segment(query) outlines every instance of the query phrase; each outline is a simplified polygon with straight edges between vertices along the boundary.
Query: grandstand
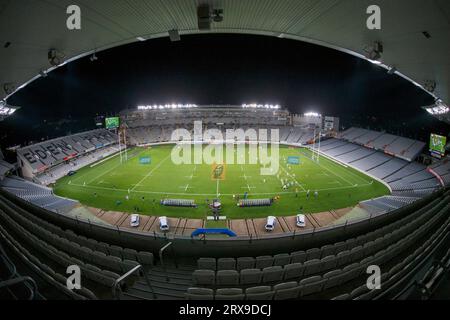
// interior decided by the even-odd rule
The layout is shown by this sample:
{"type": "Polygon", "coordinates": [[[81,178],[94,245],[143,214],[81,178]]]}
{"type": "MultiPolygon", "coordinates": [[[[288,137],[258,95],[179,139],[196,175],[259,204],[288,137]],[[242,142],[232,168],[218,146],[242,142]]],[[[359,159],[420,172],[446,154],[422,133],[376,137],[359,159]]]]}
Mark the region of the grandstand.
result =
{"type": "MultiPolygon", "coordinates": [[[[405,150],[412,150],[410,146],[421,146],[414,153],[416,157],[425,144],[421,142],[381,133],[353,127],[339,134],[340,139],[328,139],[322,143],[321,152],[331,158],[362,171],[371,176],[388,184],[394,197],[387,196],[372,200],[361,202],[361,206],[368,209],[372,213],[392,211],[408,204],[424,195],[429,194],[442,187],[444,183],[429,171],[428,167],[404,158],[405,150]],[[395,140],[399,143],[394,144],[395,140]]],[[[444,176],[446,172],[445,169],[437,171],[444,176]]]]}
{"type": "Polygon", "coordinates": [[[390,134],[364,129],[353,127],[339,134],[341,139],[355,144],[360,145],[386,153],[407,161],[413,161],[421,152],[425,146],[424,142],[414,140],[390,134]]]}
{"type": "Polygon", "coordinates": [[[76,159],[79,157],[85,156],[97,150],[117,143],[118,139],[114,134],[104,129],[99,129],[92,131],[86,132],[43,142],[31,146],[23,147],[17,151],[18,161],[22,171],[22,175],[27,178],[33,178],[39,174],[42,174],[55,167],[70,160],[76,159]]]}
{"type": "MultiPolygon", "coordinates": [[[[71,134],[69,128],[61,128],[68,135],[46,141],[33,137],[34,143],[10,149],[8,156],[16,156],[16,163],[7,162],[0,150],[0,300],[180,300],[183,305],[196,305],[192,300],[238,301],[230,306],[258,306],[251,301],[294,300],[295,312],[282,307],[282,312],[302,317],[306,308],[295,300],[389,300],[449,298],[448,288],[440,297],[436,294],[439,285],[450,277],[450,158],[430,159],[423,153],[427,143],[394,134],[356,127],[340,132],[339,119],[310,112],[299,115],[277,105],[257,104],[231,105],[170,105],[144,105],[120,111],[118,128],[110,127],[71,134]],[[259,174],[266,165],[226,163],[176,165],[167,159],[183,145],[203,151],[214,145],[242,146],[246,156],[251,146],[279,146],[279,167],[269,177],[259,174]],[[226,129],[256,130],[257,134],[229,140],[198,136],[198,121],[202,132],[212,128],[226,137],[226,129]],[[379,272],[380,288],[371,288],[367,280],[372,271],[379,272]],[[82,284],[72,280],[79,269],[82,284]],[[184,140],[174,134],[182,131],[189,137],[184,140]],[[273,232],[265,230],[270,217],[273,232]]],[[[371,5],[365,1],[247,1],[137,0],[121,1],[82,1],[70,5],[64,1],[2,1],[0,6],[2,50],[0,62],[0,121],[21,120],[34,114],[16,115],[38,107],[34,103],[22,108],[9,105],[6,101],[32,83],[69,64],[70,82],[57,75],[47,80],[84,86],[97,81],[80,81],[69,63],[86,57],[85,67],[100,61],[104,71],[109,65],[102,52],[133,43],[152,42],[169,35],[174,53],[184,54],[184,39],[194,34],[242,33],[304,41],[360,60],[351,65],[366,64],[409,85],[431,102],[423,109],[438,120],[450,123],[449,1],[380,0],[371,5]],[[382,8],[382,28],[378,18],[382,8]]],[[[186,59],[190,68],[174,65],[178,72],[207,72],[221,75],[227,68],[221,62],[207,68],[196,68],[207,54],[215,57],[212,50],[199,49],[197,59],[186,59]]],[[[280,59],[276,74],[285,89],[305,90],[290,79],[294,72],[290,61],[280,59]]],[[[101,90],[93,84],[89,92],[99,94],[81,107],[117,104],[109,88],[101,90]]],[[[365,90],[368,83],[355,76],[337,80],[351,82],[355,92],[345,92],[336,84],[336,93],[362,102],[359,85],[365,90]]],[[[251,71],[239,58],[242,51],[238,44],[230,49],[234,57],[232,72],[241,68],[250,75],[251,71]]],[[[145,92],[152,100],[162,99],[153,92],[174,94],[170,100],[184,92],[183,87],[165,91],[156,86],[145,92]]],[[[177,307],[156,305],[150,313],[168,317],[177,307]]],[[[386,107],[398,102],[403,110],[410,105],[385,94],[386,107]]],[[[333,65],[338,65],[330,55],[321,65],[333,75],[333,65]]],[[[331,95],[307,104],[338,104],[331,95]]],[[[217,100],[228,100],[227,90],[212,91],[217,100]]],[[[318,58],[300,52],[296,57],[300,61],[318,58]]],[[[268,80],[266,96],[278,91],[268,80]]],[[[124,85],[128,97],[141,98],[124,85]]],[[[58,109],[57,93],[48,97],[58,109]]],[[[306,83],[330,83],[312,77],[306,83]]],[[[61,316],[65,314],[47,308],[45,312],[61,316]]],[[[183,83],[167,74],[171,84],[183,83]]],[[[265,67],[254,73],[263,79],[265,67]]],[[[13,304],[13,316],[22,310],[13,304]]],[[[149,80],[136,87],[149,88],[149,80]]],[[[2,143],[12,135],[2,133],[2,143]]],[[[159,63],[152,54],[145,59],[159,63]]],[[[162,56],[178,57],[162,50],[162,56]]],[[[134,318],[136,309],[125,311],[134,318]]],[[[302,108],[300,100],[290,107],[302,108]]],[[[256,78],[243,76],[249,84],[256,78]]],[[[122,53],[121,62],[131,58],[122,53]]],[[[288,97],[272,97],[286,102],[288,97]]],[[[317,314],[322,310],[309,308],[317,314]]]]}
{"type": "MultiPolygon", "coordinates": [[[[450,170],[448,158],[427,167],[404,157],[409,154],[416,156],[418,151],[406,152],[414,146],[424,146],[420,142],[363,129],[351,128],[334,138],[327,134],[320,143],[320,155],[340,165],[351,167],[388,186],[392,194],[362,201],[354,210],[361,210],[367,214],[351,217],[352,211],[336,210],[307,217],[307,226],[302,232],[292,228],[290,217],[278,217],[274,234],[264,234],[259,229],[264,223],[261,219],[231,220],[226,224],[234,233],[233,246],[227,246],[227,237],[209,234],[192,237],[189,230],[209,230],[202,220],[185,218],[169,219],[171,241],[167,243],[167,234],[159,231],[156,217],[141,216],[141,226],[136,230],[129,227],[129,214],[110,213],[100,210],[73,218],[81,206],[79,202],[54,195],[51,185],[69,173],[88,167],[95,171],[97,165],[121,156],[116,133],[102,129],[43,142],[18,150],[18,161],[25,179],[10,175],[1,181],[0,210],[0,236],[8,254],[23,261],[35,275],[36,283],[27,284],[28,288],[50,285],[54,290],[55,297],[71,299],[193,299],[197,300],[310,299],[358,299],[393,298],[401,292],[401,283],[413,278],[424,260],[447,254],[437,250],[448,240],[450,221],[449,193],[442,187],[448,183],[450,170]],[[65,286],[64,268],[73,264],[79,265],[87,281],[82,290],[70,291],[65,286]],[[382,279],[387,283],[381,291],[368,291],[365,285],[365,269],[372,264],[381,265],[383,272],[382,279]]],[[[258,117],[258,111],[242,112],[235,107],[216,106],[185,112],[182,118],[174,111],[173,118],[164,112],[166,124],[159,123],[161,111],[124,111],[121,116],[126,128],[129,147],[172,143],[172,130],[185,127],[194,130],[191,121],[200,117],[208,120],[201,129],[218,128],[224,135],[228,125],[235,129],[244,123],[248,129],[255,120],[254,127],[280,129],[279,140],[275,143],[304,148],[304,154],[319,151],[314,128],[289,125],[290,114],[282,110],[286,123],[276,123],[281,115],[258,117]]],[[[160,201],[163,206],[189,208],[198,206],[194,200],[166,198],[160,201]]],[[[241,207],[266,206],[271,211],[272,199],[243,199],[237,204],[241,207]]],[[[34,289],[36,297],[42,294],[34,289]]]]}

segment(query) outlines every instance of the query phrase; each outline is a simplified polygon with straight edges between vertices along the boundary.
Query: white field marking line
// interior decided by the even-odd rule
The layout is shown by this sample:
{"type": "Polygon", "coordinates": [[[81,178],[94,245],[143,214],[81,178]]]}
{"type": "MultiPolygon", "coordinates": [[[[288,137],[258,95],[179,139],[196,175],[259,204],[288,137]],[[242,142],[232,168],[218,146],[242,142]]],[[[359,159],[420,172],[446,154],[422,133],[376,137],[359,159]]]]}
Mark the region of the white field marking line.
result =
{"type": "MultiPolygon", "coordinates": [[[[369,183],[369,180],[367,180],[364,178],[360,176],[359,176],[352,171],[354,169],[348,166],[344,166],[344,165],[334,161],[330,159],[327,160],[330,160],[334,165],[339,166],[341,166],[349,170],[345,171],[347,172],[353,176],[357,178],[359,179],[357,180],[363,181],[365,183],[369,183]]],[[[327,159],[326,157],[325,159],[327,159]]]]}
{"type": "Polygon", "coordinates": [[[316,162],[311,159],[307,156],[307,157],[310,161],[314,163],[323,169],[324,169],[331,173],[335,176],[343,180],[349,184],[350,186],[354,186],[355,184],[352,183],[348,180],[344,178],[336,173],[333,172],[319,163],[316,162]]]}
{"type": "MultiPolygon", "coordinates": [[[[349,166],[344,166],[344,165],[339,163],[339,162],[334,161],[326,157],[320,156],[323,158],[328,160],[332,163],[337,166],[341,166],[349,170],[345,171],[347,172],[353,176],[357,178],[365,183],[369,183],[369,180],[367,180],[364,178],[360,176],[359,176],[353,172],[352,171],[353,168],[347,167],[349,166]]],[[[320,163],[317,165],[321,166],[320,163]]]]}
{"type": "Polygon", "coordinates": [[[178,188],[183,189],[185,190],[185,192],[189,191],[187,190],[192,188],[189,187],[189,184],[185,185],[187,186],[181,186],[178,188]]]}
{"type": "MultiPolygon", "coordinates": [[[[215,194],[203,194],[181,193],[162,192],[140,191],[133,191],[136,193],[149,194],[172,195],[178,195],[201,196],[215,196],[215,194]]],[[[110,191],[118,191],[128,193],[128,190],[124,189],[116,189],[91,185],[87,186],[72,183],[71,186],[79,187],[86,189],[103,190],[110,191]]],[[[364,187],[372,185],[369,183],[363,185],[343,187],[327,188],[321,189],[317,189],[318,192],[326,191],[339,190],[344,190],[353,189],[359,187],[364,187]]],[[[297,192],[277,192],[275,193],[253,193],[253,195],[277,195],[282,194],[286,195],[290,194],[294,194],[297,192]]],[[[222,194],[222,196],[231,196],[234,194],[222,194]]],[[[306,191],[301,191],[300,193],[306,193],[306,191]]]]}
{"type": "Polygon", "coordinates": [[[297,184],[298,185],[301,187],[304,192],[306,192],[306,189],[298,182],[296,178],[294,178],[280,163],[280,168],[284,170],[286,174],[294,180],[297,184]]]}
{"type": "MultiPolygon", "coordinates": [[[[110,169],[97,176],[93,179],[89,180],[86,184],[90,184],[99,178],[100,178],[106,174],[119,167],[124,164],[121,162],[119,162],[119,163],[110,169]]],[[[137,156],[137,155],[141,153],[142,152],[139,152],[137,153],[128,159],[130,160],[137,156]]],[[[87,172],[80,177],[80,178],[84,177],[88,172],[87,172]]],[[[107,161],[104,162],[100,164],[106,164],[109,162],[107,161]]],[[[74,180],[77,181],[77,179],[74,180]]],[[[111,158],[110,160],[112,160],[111,158]]],[[[116,175],[115,173],[114,175],[116,175]]]]}
{"type": "Polygon", "coordinates": [[[119,162],[119,163],[108,170],[100,174],[87,182],[86,184],[90,184],[99,178],[100,178],[110,172],[114,170],[123,164],[119,162]]]}
{"type": "Polygon", "coordinates": [[[153,172],[159,168],[167,159],[171,157],[171,155],[169,155],[165,158],[154,168],[132,188],[131,191],[133,191],[145,180],[150,176],[151,176],[153,172]]]}
{"type": "Polygon", "coordinates": [[[219,198],[219,181],[221,180],[217,179],[216,182],[217,180],[216,189],[216,198],[219,198]]]}
{"type": "MultiPolygon", "coordinates": [[[[107,173],[109,173],[109,172],[123,164],[124,163],[119,162],[118,164],[109,170],[107,171],[95,178],[90,180],[87,184],[89,184],[102,176],[107,173]]],[[[79,180],[89,173],[89,170],[82,175],[80,176],[75,178],[74,181],[78,181],[79,180]]],[[[106,162],[98,163],[98,165],[104,165],[109,164],[109,161],[104,161],[106,162]]],[[[131,160],[133,158],[142,152],[137,152],[135,156],[130,157],[131,160]]],[[[113,160],[111,159],[110,159],[108,160],[113,160]]],[[[118,152],[117,155],[119,154],[118,152]]]]}

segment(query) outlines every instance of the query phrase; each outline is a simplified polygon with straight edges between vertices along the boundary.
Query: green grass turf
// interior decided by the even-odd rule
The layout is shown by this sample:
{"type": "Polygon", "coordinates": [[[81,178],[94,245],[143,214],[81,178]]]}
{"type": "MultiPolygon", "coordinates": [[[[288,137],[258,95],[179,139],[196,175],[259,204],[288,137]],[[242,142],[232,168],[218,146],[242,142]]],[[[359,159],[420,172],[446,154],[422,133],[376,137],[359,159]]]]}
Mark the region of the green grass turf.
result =
{"type": "Polygon", "coordinates": [[[206,203],[206,199],[213,200],[219,193],[223,208],[222,214],[231,219],[265,217],[269,215],[282,216],[291,216],[299,213],[301,206],[306,214],[326,211],[354,206],[360,201],[389,194],[388,188],[381,183],[351,168],[343,166],[322,156],[319,163],[311,160],[311,150],[279,146],[280,169],[277,174],[270,176],[260,176],[261,165],[244,164],[226,165],[225,179],[220,181],[212,180],[212,166],[207,164],[197,165],[175,165],[171,159],[172,144],[150,148],[128,150],[129,160],[121,164],[119,155],[93,167],[89,166],[79,170],[74,176],[61,178],[54,187],[55,194],[77,200],[85,205],[112,211],[135,212],[137,207],[139,214],[163,216],[197,218],[203,219],[212,214],[206,203]],[[281,197],[270,207],[238,208],[232,194],[243,196],[247,191],[250,199],[281,197]],[[177,208],[160,206],[159,201],[165,197],[177,199],[194,199],[199,208],[177,208]],[[280,178],[300,184],[287,190],[283,190],[280,178]],[[290,156],[299,156],[301,161],[300,165],[288,165],[286,159],[290,156]],[[144,156],[151,156],[153,162],[148,165],[140,164],[139,159],[144,156]],[[316,189],[320,193],[316,200],[312,194],[316,189]],[[306,194],[307,190],[311,190],[311,195],[308,200],[306,194]],[[125,200],[129,190],[129,200],[125,200]]]}

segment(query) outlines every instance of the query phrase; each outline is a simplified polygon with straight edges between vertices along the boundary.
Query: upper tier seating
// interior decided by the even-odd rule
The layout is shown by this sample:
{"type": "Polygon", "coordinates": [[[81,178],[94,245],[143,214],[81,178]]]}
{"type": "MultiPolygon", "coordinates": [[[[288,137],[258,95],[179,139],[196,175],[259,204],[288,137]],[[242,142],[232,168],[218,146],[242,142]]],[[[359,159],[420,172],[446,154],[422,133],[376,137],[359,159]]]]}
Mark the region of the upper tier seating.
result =
{"type": "Polygon", "coordinates": [[[86,166],[108,157],[118,152],[119,148],[115,146],[111,146],[96,150],[92,152],[64,162],[49,169],[42,173],[38,174],[35,178],[35,180],[44,185],[48,185],[54,183],[59,179],[67,175],[71,171],[76,171],[86,166]]]}
{"type": "Polygon", "coordinates": [[[412,161],[418,156],[425,146],[424,142],[414,140],[385,133],[352,127],[340,134],[340,138],[347,141],[379,150],[381,150],[387,153],[408,161],[412,161]]]}
{"type": "MultiPolygon", "coordinates": [[[[426,167],[417,163],[410,163],[405,160],[393,157],[380,151],[364,147],[360,147],[352,143],[345,142],[337,139],[330,139],[322,142],[323,147],[320,149],[324,154],[367,173],[372,176],[388,183],[392,190],[394,196],[409,197],[413,200],[417,199],[433,192],[441,187],[440,182],[428,171],[426,167]]],[[[374,207],[372,202],[365,202],[365,208],[372,213],[386,212],[398,208],[379,203],[381,201],[374,201],[379,205],[374,207]]],[[[443,164],[435,166],[438,171],[442,173],[447,173],[447,164],[443,164]]],[[[351,137],[363,132],[354,128],[348,131],[347,137],[351,137]]],[[[444,179],[449,179],[445,175],[444,179]]],[[[369,134],[366,131],[365,135],[369,134]]]]}
{"type": "MultiPolygon", "coordinates": [[[[170,127],[161,127],[148,124],[148,126],[138,127],[133,127],[127,131],[127,137],[130,145],[144,145],[172,141],[172,133],[180,128],[170,127]]],[[[259,136],[259,129],[267,129],[267,140],[272,142],[271,129],[279,129],[279,134],[277,142],[282,142],[290,144],[299,144],[304,145],[309,143],[314,138],[314,130],[307,129],[296,127],[284,127],[267,126],[263,127],[241,127],[245,131],[248,129],[255,129],[258,136],[257,139],[266,140],[259,136]]],[[[186,128],[191,134],[191,138],[193,138],[193,129],[192,125],[187,125],[186,128]]],[[[226,138],[226,129],[220,129],[224,139],[226,138]]],[[[204,126],[204,130],[215,128],[214,126],[204,126]]],[[[235,128],[234,126],[229,128],[231,129],[235,128]]]]}
{"type": "Polygon", "coordinates": [[[32,174],[36,174],[71,159],[104,147],[117,143],[118,139],[117,135],[105,129],[99,129],[64,137],[58,138],[22,148],[17,151],[19,162],[21,167],[29,167],[32,174]]]}

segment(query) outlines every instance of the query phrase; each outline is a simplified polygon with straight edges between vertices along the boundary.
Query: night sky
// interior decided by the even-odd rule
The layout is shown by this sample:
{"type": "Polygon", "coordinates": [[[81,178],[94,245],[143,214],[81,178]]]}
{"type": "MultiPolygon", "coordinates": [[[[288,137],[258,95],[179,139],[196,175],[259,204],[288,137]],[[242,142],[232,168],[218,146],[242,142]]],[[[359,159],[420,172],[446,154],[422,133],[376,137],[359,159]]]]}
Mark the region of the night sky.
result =
{"type": "Polygon", "coordinates": [[[271,37],[239,35],[198,35],[194,36],[182,36],[182,41],[173,43],[167,38],[141,42],[97,53],[98,60],[92,63],[88,57],[68,64],[31,84],[8,100],[10,104],[23,107],[16,115],[0,124],[0,146],[5,147],[20,143],[50,138],[93,128],[95,115],[112,115],[125,108],[145,104],[187,103],[202,104],[239,104],[246,103],[279,104],[296,113],[316,111],[326,115],[340,116],[345,127],[353,125],[385,130],[394,133],[425,140],[431,131],[447,135],[450,127],[432,118],[419,107],[434,102],[429,96],[410,83],[370,63],[343,53],[302,42],[271,37]]]}

